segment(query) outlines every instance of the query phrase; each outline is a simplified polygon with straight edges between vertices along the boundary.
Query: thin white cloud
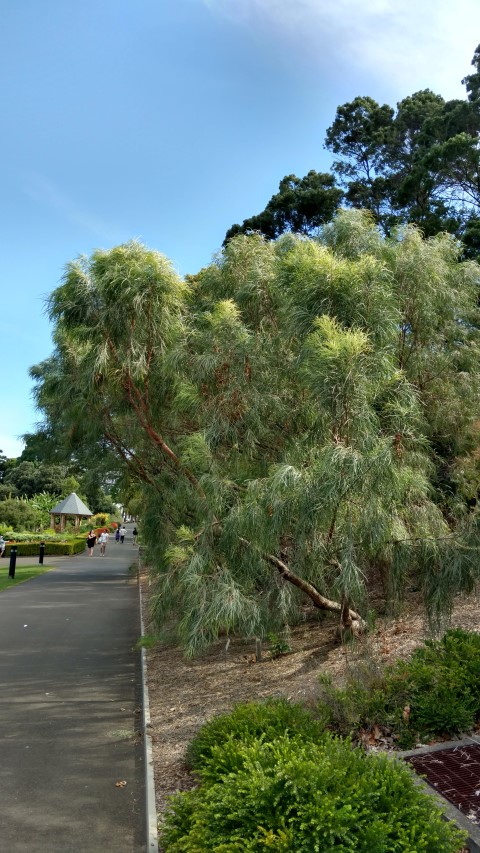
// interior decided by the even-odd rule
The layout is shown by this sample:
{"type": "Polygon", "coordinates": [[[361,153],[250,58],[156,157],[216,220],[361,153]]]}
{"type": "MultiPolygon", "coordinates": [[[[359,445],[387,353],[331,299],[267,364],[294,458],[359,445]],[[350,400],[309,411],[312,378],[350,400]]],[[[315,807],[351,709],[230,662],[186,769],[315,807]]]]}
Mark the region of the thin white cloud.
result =
{"type": "Polygon", "coordinates": [[[355,70],[377,76],[391,88],[409,94],[414,90],[429,87],[448,97],[464,96],[461,78],[470,72],[470,60],[480,38],[480,3],[475,0],[351,0],[202,0],[212,13],[229,19],[232,23],[270,34],[272,38],[280,39],[291,52],[292,62],[324,63],[327,57],[334,63],[338,74],[353,75],[355,70]]]}
{"type": "Polygon", "coordinates": [[[25,178],[24,192],[29,198],[50,209],[55,211],[62,217],[72,223],[92,233],[106,241],[111,241],[114,237],[112,230],[108,225],[99,218],[86,211],[43,175],[38,173],[30,173],[25,178]]]}

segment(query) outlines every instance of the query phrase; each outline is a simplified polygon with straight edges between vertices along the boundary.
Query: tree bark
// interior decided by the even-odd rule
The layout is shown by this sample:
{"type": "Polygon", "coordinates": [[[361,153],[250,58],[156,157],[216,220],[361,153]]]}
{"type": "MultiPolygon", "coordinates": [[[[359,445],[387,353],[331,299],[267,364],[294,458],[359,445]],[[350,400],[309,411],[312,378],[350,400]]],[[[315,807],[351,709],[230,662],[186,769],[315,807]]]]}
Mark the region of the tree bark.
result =
{"type": "MultiPolygon", "coordinates": [[[[364,633],[366,625],[360,614],[349,608],[348,603],[342,603],[331,600],[322,595],[313,584],[301,578],[289,569],[287,565],[281,560],[272,554],[264,554],[264,559],[276,568],[283,579],[295,586],[305,593],[317,608],[340,614],[342,628],[350,629],[355,633],[364,633]]],[[[242,543],[250,546],[251,543],[242,538],[242,543]]]]}

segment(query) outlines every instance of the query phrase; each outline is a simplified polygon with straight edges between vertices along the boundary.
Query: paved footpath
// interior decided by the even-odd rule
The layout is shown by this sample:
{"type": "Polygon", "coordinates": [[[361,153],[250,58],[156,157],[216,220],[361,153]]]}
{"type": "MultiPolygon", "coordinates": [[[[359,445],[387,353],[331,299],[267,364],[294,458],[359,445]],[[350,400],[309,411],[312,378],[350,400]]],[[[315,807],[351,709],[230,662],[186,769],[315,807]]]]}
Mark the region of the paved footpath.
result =
{"type": "MultiPolygon", "coordinates": [[[[105,558],[100,556],[97,545],[93,559],[84,554],[58,561],[52,571],[0,593],[0,851],[11,853],[137,853],[146,849],[143,747],[140,735],[140,654],[132,649],[141,632],[136,579],[128,572],[138,553],[127,539],[124,545],[110,540],[105,558]]],[[[9,572],[7,559],[1,564],[0,572],[9,572]]]]}

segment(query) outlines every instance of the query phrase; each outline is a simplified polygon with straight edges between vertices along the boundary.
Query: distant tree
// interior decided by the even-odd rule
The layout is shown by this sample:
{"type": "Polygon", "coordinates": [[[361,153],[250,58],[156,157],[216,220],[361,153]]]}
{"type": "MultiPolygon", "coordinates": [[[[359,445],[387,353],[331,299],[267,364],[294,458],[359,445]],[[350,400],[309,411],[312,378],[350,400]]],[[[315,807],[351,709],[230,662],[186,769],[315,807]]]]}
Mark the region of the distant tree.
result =
{"type": "Polygon", "coordinates": [[[42,492],[46,492],[64,495],[76,490],[79,482],[73,477],[69,476],[66,466],[43,463],[38,463],[23,461],[8,471],[4,478],[4,486],[11,486],[15,488],[17,493],[23,497],[29,498],[42,492]]]}
{"type": "Polygon", "coordinates": [[[467,99],[446,100],[428,89],[414,93],[398,103],[396,109],[386,104],[381,105],[369,96],[360,96],[338,107],[332,124],[327,130],[325,146],[335,157],[331,173],[310,172],[302,179],[290,174],[280,182],[279,192],[272,197],[263,211],[231,227],[226,234],[223,246],[237,234],[261,233],[268,239],[275,239],[287,232],[312,235],[331,220],[340,203],[370,211],[385,234],[390,234],[399,225],[416,224],[427,237],[443,232],[452,233],[465,244],[465,257],[477,257],[480,251],[480,146],[480,46],[476,49],[472,62],[475,72],[462,80],[466,87],[467,99]]]}
{"type": "Polygon", "coordinates": [[[110,496],[106,494],[102,486],[102,481],[96,468],[95,467],[84,472],[80,479],[80,488],[88,507],[95,513],[104,512],[110,514],[115,511],[115,506],[110,496]]]}
{"type": "Polygon", "coordinates": [[[370,97],[357,97],[351,102],[339,107],[333,124],[327,131],[326,147],[341,158],[334,163],[334,170],[347,190],[346,201],[354,206],[371,210],[379,220],[383,215],[389,191],[385,174],[385,153],[391,143],[393,135],[393,109],[386,105],[380,106],[370,97]]]}
{"type": "Polygon", "coordinates": [[[245,234],[259,232],[269,239],[274,239],[286,232],[291,232],[310,235],[331,219],[341,202],[343,192],[336,184],[334,175],[326,173],[319,173],[312,170],[301,179],[294,175],[289,175],[283,178],[279,186],[279,192],[270,199],[264,211],[247,219],[240,225],[234,225],[228,230],[224,241],[224,245],[235,235],[241,233],[245,234]]]}
{"type": "Polygon", "coordinates": [[[21,499],[15,498],[8,498],[0,502],[0,525],[16,532],[31,531],[36,530],[39,522],[39,514],[35,508],[29,505],[29,503],[21,499]]]}
{"type": "Polygon", "coordinates": [[[59,428],[55,424],[55,433],[53,428],[48,428],[42,423],[35,432],[23,435],[24,444],[24,448],[17,462],[25,462],[44,463],[44,462],[61,464],[65,462],[65,457],[64,448],[65,442],[63,437],[59,428]]]}
{"type": "Polygon", "coordinates": [[[475,73],[466,76],[462,81],[462,84],[465,85],[467,92],[468,100],[473,103],[478,103],[480,100],[480,45],[478,45],[475,50],[474,55],[470,64],[475,68],[475,73]]]}
{"type": "Polygon", "coordinates": [[[6,455],[3,454],[3,451],[0,450],[0,483],[3,483],[3,479],[7,469],[7,460],[8,462],[6,455]]]}
{"type": "Polygon", "coordinates": [[[17,497],[19,494],[18,489],[12,484],[4,483],[0,483],[0,502],[6,498],[10,498],[17,497]]]}
{"type": "Polygon", "coordinates": [[[337,109],[335,120],[327,132],[326,147],[338,158],[332,166],[345,188],[347,203],[371,211],[387,235],[397,224],[416,223],[427,236],[446,230],[465,240],[467,254],[475,255],[478,247],[477,219],[480,208],[480,154],[478,144],[480,128],[480,108],[479,87],[480,49],[477,48],[472,62],[477,72],[464,78],[469,99],[448,101],[428,90],[420,91],[402,100],[395,111],[387,105],[381,106],[369,97],[358,97],[337,109]]]}

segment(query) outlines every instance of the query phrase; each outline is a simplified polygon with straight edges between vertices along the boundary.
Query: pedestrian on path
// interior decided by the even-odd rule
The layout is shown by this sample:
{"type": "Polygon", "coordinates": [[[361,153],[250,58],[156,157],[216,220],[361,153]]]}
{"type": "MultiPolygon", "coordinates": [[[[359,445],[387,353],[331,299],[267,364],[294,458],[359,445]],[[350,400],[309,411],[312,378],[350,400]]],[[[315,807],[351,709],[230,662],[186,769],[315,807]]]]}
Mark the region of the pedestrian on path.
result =
{"type": "Polygon", "coordinates": [[[133,541],[133,545],[135,546],[137,542],[138,535],[138,531],[136,527],[137,526],[135,526],[132,532],[133,541]]]}
{"type": "Polygon", "coordinates": [[[120,541],[120,526],[117,526],[116,532],[115,535],[115,541],[118,542],[120,541]]]}
{"type": "Polygon", "coordinates": [[[6,546],[6,542],[4,539],[3,535],[0,535],[0,557],[1,559],[4,555],[6,546]]]}
{"type": "Polygon", "coordinates": [[[124,542],[125,537],[126,533],[126,529],[124,525],[122,525],[122,527],[120,529],[120,541],[122,545],[124,542]]]}
{"type": "Polygon", "coordinates": [[[96,545],[97,537],[93,529],[91,529],[87,537],[86,542],[88,550],[88,556],[93,557],[94,546],[96,545]]]}
{"type": "Polygon", "coordinates": [[[98,539],[100,546],[100,555],[104,556],[106,552],[106,546],[109,540],[109,535],[108,531],[104,530],[100,535],[99,540],[98,539]]]}

